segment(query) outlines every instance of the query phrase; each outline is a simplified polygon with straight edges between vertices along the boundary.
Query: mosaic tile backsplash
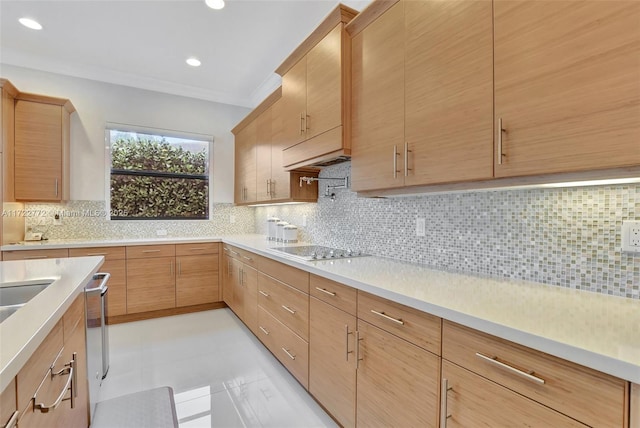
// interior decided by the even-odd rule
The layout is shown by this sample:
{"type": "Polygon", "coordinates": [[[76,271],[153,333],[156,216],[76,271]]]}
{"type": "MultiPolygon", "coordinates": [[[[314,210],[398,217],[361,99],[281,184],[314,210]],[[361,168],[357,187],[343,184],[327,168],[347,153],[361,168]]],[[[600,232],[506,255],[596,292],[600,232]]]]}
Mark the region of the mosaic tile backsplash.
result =
{"type": "Polygon", "coordinates": [[[25,204],[24,210],[31,214],[25,218],[25,228],[32,227],[35,232],[44,232],[44,236],[50,239],[104,239],[111,238],[115,239],[124,238],[134,239],[157,238],[156,230],[167,230],[167,237],[187,237],[216,236],[227,234],[253,233],[255,226],[255,217],[252,209],[245,207],[236,207],[232,204],[213,204],[211,220],[136,220],[130,221],[124,220],[110,221],[105,218],[105,201],[70,201],[65,204],[25,204]],[[62,225],[53,225],[53,217],[55,212],[63,212],[62,225]]]}
{"type": "MultiPolygon", "coordinates": [[[[522,190],[506,190],[426,195],[413,197],[381,199],[360,198],[349,189],[335,190],[335,200],[321,196],[317,204],[310,204],[255,208],[255,224],[257,233],[266,234],[266,219],[272,215],[299,226],[299,240],[323,245],[364,250],[371,254],[427,265],[439,269],[490,276],[514,278],[632,298],[640,300],[640,255],[620,253],[622,220],[640,219],[640,185],[630,185],[522,190]],[[416,237],[416,218],[426,218],[426,237],[416,237]]],[[[335,177],[350,176],[350,162],[324,168],[320,177],[335,177]]],[[[326,185],[336,183],[322,181],[319,194],[324,194],[326,185]]]]}

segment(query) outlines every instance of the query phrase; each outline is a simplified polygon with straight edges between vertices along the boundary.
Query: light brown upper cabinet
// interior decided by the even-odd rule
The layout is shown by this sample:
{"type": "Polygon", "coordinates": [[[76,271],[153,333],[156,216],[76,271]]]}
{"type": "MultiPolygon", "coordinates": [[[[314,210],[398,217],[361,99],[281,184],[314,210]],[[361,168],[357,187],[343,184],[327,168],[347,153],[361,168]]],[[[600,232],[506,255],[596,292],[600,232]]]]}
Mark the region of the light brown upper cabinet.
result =
{"type": "Polygon", "coordinates": [[[609,2],[593,1],[549,2],[495,0],[494,5],[495,47],[495,89],[496,151],[495,176],[502,177],[600,169],[640,164],[640,1],[609,2]]]}
{"type": "Polygon", "coordinates": [[[362,19],[372,21],[365,29],[355,20],[351,23],[353,76],[352,103],[353,137],[352,185],[355,190],[370,190],[492,178],[493,173],[492,124],[493,111],[492,26],[492,4],[490,0],[472,1],[447,0],[440,2],[416,1],[399,1],[382,14],[375,8],[365,13],[362,19]]]}
{"type": "Polygon", "coordinates": [[[316,202],[318,197],[318,189],[317,182],[307,185],[300,186],[300,177],[305,176],[318,177],[318,169],[305,168],[299,169],[293,172],[287,171],[282,165],[284,142],[283,115],[283,106],[280,87],[267,98],[232,130],[236,138],[235,158],[236,162],[235,203],[240,204],[287,202],[316,202]]]}
{"type": "Polygon", "coordinates": [[[70,115],[75,109],[69,100],[30,94],[21,93],[16,97],[15,106],[15,150],[14,154],[15,164],[14,181],[15,201],[35,201],[58,202],[69,199],[69,167],[70,115]]]}
{"type": "MultiPolygon", "coordinates": [[[[1,100],[0,107],[0,137],[1,139],[0,150],[3,154],[2,161],[2,172],[8,177],[13,177],[14,173],[14,158],[15,118],[14,109],[15,98],[18,94],[17,90],[7,79],[0,79],[1,100]]],[[[12,179],[3,179],[2,197],[2,201],[14,201],[14,188],[12,179]]]]}
{"type": "Polygon", "coordinates": [[[257,135],[257,121],[251,121],[246,126],[235,133],[235,192],[234,199],[236,203],[252,203],[257,200],[256,175],[256,165],[257,159],[256,155],[257,135]]]}
{"type": "Polygon", "coordinates": [[[289,170],[311,165],[321,165],[337,157],[350,155],[350,125],[348,104],[350,97],[350,40],[344,29],[344,25],[356,15],[357,11],[339,4],[317,28],[285,61],[276,71],[282,78],[282,136],[286,148],[283,155],[283,165],[289,170]]]}

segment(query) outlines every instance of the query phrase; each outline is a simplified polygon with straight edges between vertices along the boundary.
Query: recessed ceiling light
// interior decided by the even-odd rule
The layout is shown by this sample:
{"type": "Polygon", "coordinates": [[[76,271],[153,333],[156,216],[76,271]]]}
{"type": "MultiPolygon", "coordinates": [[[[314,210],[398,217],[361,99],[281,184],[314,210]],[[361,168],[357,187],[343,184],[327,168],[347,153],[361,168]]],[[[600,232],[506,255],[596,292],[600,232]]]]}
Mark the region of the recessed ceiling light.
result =
{"type": "Polygon", "coordinates": [[[186,59],[186,63],[191,66],[196,67],[200,66],[201,65],[201,61],[194,57],[193,57],[186,59]]]}
{"type": "Polygon", "coordinates": [[[224,0],[205,0],[206,5],[211,8],[214,9],[218,10],[224,8],[225,4],[224,0]]]}
{"type": "Polygon", "coordinates": [[[19,22],[26,27],[36,30],[40,30],[43,28],[41,24],[34,20],[29,18],[24,17],[19,19],[19,22]]]}

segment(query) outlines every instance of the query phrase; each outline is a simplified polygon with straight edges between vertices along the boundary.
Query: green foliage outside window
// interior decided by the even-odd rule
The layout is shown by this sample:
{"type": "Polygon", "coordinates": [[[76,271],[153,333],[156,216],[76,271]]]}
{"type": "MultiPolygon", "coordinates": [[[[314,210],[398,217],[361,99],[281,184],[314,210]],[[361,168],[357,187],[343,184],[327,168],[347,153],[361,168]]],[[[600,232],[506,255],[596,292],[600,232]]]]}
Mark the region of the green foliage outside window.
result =
{"type": "Polygon", "coordinates": [[[208,219],[208,142],[188,140],[182,140],[178,142],[152,136],[111,130],[111,212],[119,215],[112,215],[112,219],[208,219]]]}

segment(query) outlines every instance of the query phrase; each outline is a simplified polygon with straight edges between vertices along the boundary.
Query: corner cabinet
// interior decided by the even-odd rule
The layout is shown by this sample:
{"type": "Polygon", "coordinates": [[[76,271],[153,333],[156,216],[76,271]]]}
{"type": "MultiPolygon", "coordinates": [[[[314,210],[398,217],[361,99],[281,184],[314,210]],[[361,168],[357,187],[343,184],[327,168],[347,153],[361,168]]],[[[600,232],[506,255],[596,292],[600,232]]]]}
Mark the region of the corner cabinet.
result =
{"type": "Polygon", "coordinates": [[[235,136],[235,183],[234,200],[237,205],[288,202],[316,202],[318,197],[318,186],[317,181],[309,185],[300,186],[300,177],[305,176],[318,177],[318,169],[305,168],[294,171],[286,171],[283,166],[283,121],[281,92],[279,88],[267,98],[232,130],[235,136]]]}
{"type": "Polygon", "coordinates": [[[14,175],[13,179],[14,195],[16,201],[28,201],[61,202],[69,199],[70,114],[76,110],[69,100],[30,94],[19,93],[15,101],[15,120],[14,175]]]}
{"type": "Polygon", "coordinates": [[[320,165],[337,157],[350,155],[350,111],[349,107],[351,71],[350,64],[350,40],[343,26],[356,15],[357,11],[339,4],[317,28],[285,61],[276,71],[282,78],[283,129],[282,136],[286,148],[283,152],[283,165],[289,170],[312,165],[320,165]]]}

